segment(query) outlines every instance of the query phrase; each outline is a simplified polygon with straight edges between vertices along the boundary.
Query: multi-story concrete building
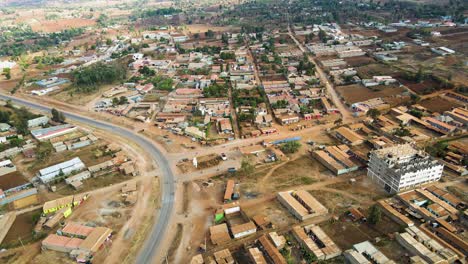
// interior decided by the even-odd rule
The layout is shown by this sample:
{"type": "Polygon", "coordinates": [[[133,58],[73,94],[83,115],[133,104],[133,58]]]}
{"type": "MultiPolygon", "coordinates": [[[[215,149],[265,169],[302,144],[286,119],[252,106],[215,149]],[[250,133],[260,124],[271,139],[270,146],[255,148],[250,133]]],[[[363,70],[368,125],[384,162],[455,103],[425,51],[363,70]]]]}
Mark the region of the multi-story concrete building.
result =
{"type": "Polygon", "coordinates": [[[443,165],[431,157],[427,153],[415,149],[409,144],[404,145],[399,145],[372,151],[370,157],[368,165],[368,176],[384,188],[388,193],[395,193],[418,186],[425,183],[437,181],[442,177],[443,165]]]}

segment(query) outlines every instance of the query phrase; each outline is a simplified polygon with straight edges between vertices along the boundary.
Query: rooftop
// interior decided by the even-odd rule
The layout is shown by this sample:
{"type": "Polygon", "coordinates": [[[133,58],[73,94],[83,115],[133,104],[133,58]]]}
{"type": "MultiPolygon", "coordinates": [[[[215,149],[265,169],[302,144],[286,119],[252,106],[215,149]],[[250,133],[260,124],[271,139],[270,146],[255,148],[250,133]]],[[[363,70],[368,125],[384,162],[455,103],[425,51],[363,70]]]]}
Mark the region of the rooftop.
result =
{"type": "Polygon", "coordinates": [[[73,222],[69,222],[62,230],[62,232],[66,234],[81,236],[86,237],[90,235],[94,230],[95,228],[82,225],[78,223],[73,222]]]}

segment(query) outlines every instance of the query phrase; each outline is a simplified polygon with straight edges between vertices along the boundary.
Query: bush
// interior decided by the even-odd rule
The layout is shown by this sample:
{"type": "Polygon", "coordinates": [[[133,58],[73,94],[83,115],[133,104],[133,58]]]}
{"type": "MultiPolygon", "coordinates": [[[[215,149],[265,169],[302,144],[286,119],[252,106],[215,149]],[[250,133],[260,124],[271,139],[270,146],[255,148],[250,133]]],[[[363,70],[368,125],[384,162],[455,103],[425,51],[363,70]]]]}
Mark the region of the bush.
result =
{"type": "Polygon", "coordinates": [[[61,112],[54,108],[51,111],[52,116],[52,120],[56,122],[62,123],[65,122],[65,115],[61,112]]]}
{"type": "Polygon", "coordinates": [[[238,172],[239,175],[244,176],[248,176],[254,172],[255,171],[255,167],[249,159],[243,159],[241,163],[241,167],[238,172]]]}
{"type": "Polygon", "coordinates": [[[224,60],[234,60],[236,58],[234,53],[228,52],[224,52],[220,54],[220,58],[224,60]]]}
{"type": "Polygon", "coordinates": [[[221,84],[215,83],[203,89],[203,93],[204,97],[209,98],[215,98],[222,97],[226,97],[228,93],[228,86],[225,84],[221,84]]]}
{"type": "Polygon", "coordinates": [[[374,225],[381,221],[381,209],[377,205],[373,205],[370,209],[368,219],[370,224],[374,225]]]}
{"type": "Polygon", "coordinates": [[[41,161],[45,161],[51,154],[53,150],[53,147],[51,143],[49,142],[39,142],[37,146],[36,154],[37,160],[41,161]]]}
{"type": "Polygon", "coordinates": [[[173,80],[170,78],[165,77],[163,76],[159,76],[159,75],[157,76],[152,78],[149,82],[151,82],[154,86],[155,88],[159,90],[172,91],[173,89],[173,80]]]}
{"type": "Polygon", "coordinates": [[[301,146],[301,144],[299,142],[295,141],[289,141],[291,142],[287,142],[283,144],[282,144],[280,148],[284,153],[289,154],[297,152],[301,146]]]}

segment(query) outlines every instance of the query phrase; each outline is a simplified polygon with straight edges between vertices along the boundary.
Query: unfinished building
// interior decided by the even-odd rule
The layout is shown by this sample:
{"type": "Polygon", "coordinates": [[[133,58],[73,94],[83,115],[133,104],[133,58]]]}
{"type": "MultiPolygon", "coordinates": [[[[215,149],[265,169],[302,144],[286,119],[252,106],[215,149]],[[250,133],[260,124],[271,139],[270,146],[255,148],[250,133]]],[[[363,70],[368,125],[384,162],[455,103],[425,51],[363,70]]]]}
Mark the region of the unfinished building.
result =
{"type": "Polygon", "coordinates": [[[322,229],[318,226],[313,224],[308,226],[303,227],[299,226],[295,226],[292,231],[294,236],[301,244],[305,248],[310,252],[314,254],[319,260],[327,260],[339,256],[342,252],[339,248],[322,229]]]}
{"type": "Polygon", "coordinates": [[[442,172],[444,166],[427,154],[414,148],[408,144],[403,144],[372,151],[370,157],[368,165],[368,176],[379,185],[383,187],[388,193],[395,193],[431,182],[437,181],[441,178],[442,172]]]}
{"type": "Polygon", "coordinates": [[[292,214],[300,220],[303,221],[310,218],[317,216],[323,215],[328,213],[328,209],[319,202],[308,192],[303,190],[293,191],[280,192],[276,195],[281,204],[287,208],[290,212],[292,214]]]}

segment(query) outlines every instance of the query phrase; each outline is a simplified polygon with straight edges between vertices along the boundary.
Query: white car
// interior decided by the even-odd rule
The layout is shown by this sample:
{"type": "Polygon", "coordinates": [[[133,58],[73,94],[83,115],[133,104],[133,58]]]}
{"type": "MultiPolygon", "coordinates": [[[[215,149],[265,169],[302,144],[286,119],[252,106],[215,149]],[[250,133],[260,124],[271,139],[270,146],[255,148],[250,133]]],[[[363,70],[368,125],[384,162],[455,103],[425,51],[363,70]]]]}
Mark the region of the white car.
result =
{"type": "Polygon", "coordinates": [[[227,157],[225,153],[221,153],[221,159],[224,161],[228,160],[227,159],[227,157]]]}

